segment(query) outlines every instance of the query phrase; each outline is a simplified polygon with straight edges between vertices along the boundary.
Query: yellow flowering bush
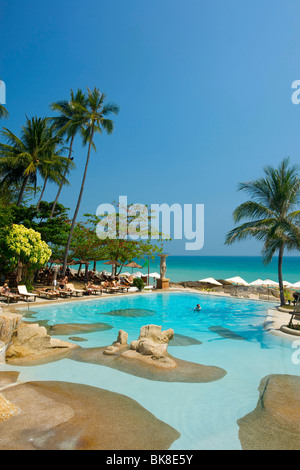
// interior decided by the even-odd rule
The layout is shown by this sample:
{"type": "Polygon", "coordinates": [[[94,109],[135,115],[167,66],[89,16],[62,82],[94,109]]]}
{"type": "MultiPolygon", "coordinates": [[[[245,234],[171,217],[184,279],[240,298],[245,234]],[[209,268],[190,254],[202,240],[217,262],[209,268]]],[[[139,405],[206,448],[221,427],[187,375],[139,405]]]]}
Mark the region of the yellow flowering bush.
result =
{"type": "Polygon", "coordinates": [[[13,224],[7,231],[4,241],[5,246],[3,250],[8,264],[12,268],[16,267],[20,261],[29,268],[36,269],[46,263],[50,258],[52,253],[48,246],[41,238],[40,233],[32,229],[29,229],[22,225],[13,224]]]}

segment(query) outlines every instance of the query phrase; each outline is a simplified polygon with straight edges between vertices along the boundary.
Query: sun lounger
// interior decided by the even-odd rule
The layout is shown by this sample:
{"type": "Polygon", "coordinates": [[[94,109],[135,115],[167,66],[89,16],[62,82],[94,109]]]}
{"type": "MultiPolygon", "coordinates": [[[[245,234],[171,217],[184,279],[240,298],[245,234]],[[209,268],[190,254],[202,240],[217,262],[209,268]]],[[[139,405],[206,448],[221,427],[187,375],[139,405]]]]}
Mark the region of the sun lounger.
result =
{"type": "Polygon", "coordinates": [[[83,290],[79,289],[75,289],[73,284],[69,283],[71,284],[66,284],[66,289],[70,291],[73,295],[78,296],[84,296],[82,295],[86,292],[83,290]]]}
{"type": "Polygon", "coordinates": [[[31,300],[34,301],[36,300],[37,294],[29,293],[25,285],[22,285],[18,286],[18,291],[19,295],[22,299],[27,301],[31,300]]]}
{"type": "Polygon", "coordinates": [[[293,325],[293,320],[297,320],[300,321],[300,301],[298,301],[298,302],[295,306],[293,312],[291,312],[291,318],[289,323],[289,327],[292,327],[293,325]]]}
{"type": "Polygon", "coordinates": [[[71,297],[72,297],[72,292],[66,289],[59,289],[58,292],[60,297],[64,298],[71,297]]]}
{"type": "Polygon", "coordinates": [[[59,293],[55,291],[47,290],[41,290],[38,292],[38,296],[42,298],[53,299],[57,299],[59,297],[59,293]]]}
{"type": "Polygon", "coordinates": [[[20,296],[12,293],[1,293],[0,296],[0,300],[7,302],[9,304],[10,302],[14,302],[16,303],[20,300],[20,296]]]}
{"type": "Polygon", "coordinates": [[[85,292],[93,295],[102,295],[103,291],[103,288],[101,287],[97,288],[99,287],[93,287],[95,288],[85,286],[85,292]]]}

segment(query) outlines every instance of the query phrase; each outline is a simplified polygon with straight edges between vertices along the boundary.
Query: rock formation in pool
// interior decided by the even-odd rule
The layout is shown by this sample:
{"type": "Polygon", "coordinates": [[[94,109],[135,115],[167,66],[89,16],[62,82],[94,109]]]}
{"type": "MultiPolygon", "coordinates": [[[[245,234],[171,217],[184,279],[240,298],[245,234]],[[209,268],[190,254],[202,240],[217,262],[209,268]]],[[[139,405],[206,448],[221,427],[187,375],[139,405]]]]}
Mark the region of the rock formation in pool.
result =
{"type": "Polygon", "coordinates": [[[6,450],[167,450],[180,436],[179,432],[157,418],[134,400],[121,394],[86,385],[63,382],[36,382],[14,383],[14,377],[10,375],[6,378],[4,372],[0,377],[1,394],[0,399],[0,449],[6,450]],[[8,386],[3,386],[3,380],[8,386]]]}
{"type": "Polygon", "coordinates": [[[77,348],[79,346],[60,340],[51,338],[47,333],[46,329],[35,323],[26,323],[22,322],[22,315],[9,313],[4,313],[0,312],[0,339],[5,345],[5,359],[8,364],[30,364],[46,362],[59,359],[66,357],[73,348],[77,348]]]}
{"type": "Polygon", "coordinates": [[[260,396],[255,410],[238,420],[240,442],[244,450],[299,450],[300,446],[300,377],[288,375],[271,375],[262,379],[259,388],[260,396]]]}
{"type": "Polygon", "coordinates": [[[167,348],[174,335],[174,331],[170,329],[163,331],[161,326],[153,325],[146,325],[141,328],[138,340],[132,341],[130,345],[127,344],[128,334],[121,329],[117,340],[111,346],[95,348],[80,348],[75,350],[70,354],[69,358],[77,361],[98,364],[113,368],[129,374],[155,381],[200,383],[213,381],[221,379],[226,373],[226,371],[216,366],[206,366],[199,364],[181,360],[173,357],[167,352],[167,348]]]}

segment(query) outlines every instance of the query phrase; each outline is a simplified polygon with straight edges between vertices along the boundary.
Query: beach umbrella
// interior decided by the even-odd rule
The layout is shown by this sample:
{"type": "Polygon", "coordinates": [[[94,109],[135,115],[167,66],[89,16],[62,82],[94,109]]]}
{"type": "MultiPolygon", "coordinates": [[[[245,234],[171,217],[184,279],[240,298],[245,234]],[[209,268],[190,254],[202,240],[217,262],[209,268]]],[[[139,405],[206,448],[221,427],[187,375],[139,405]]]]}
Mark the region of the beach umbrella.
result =
{"type": "Polygon", "coordinates": [[[279,283],[275,281],[272,281],[271,279],[267,279],[263,281],[262,286],[266,286],[268,289],[268,299],[269,297],[269,288],[272,287],[278,287],[279,285],[279,283]]]}
{"type": "Polygon", "coordinates": [[[222,284],[213,278],[212,277],[208,277],[210,278],[207,278],[199,280],[199,282],[206,283],[219,286],[222,286],[222,284]]]}
{"type": "Polygon", "coordinates": [[[137,277],[138,277],[147,276],[141,272],[137,272],[132,276],[137,277]]]}
{"type": "Polygon", "coordinates": [[[149,277],[156,278],[160,278],[160,274],[156,272],[152,273],[151,274],[150,272],[149,277]]]}
{"type": "Polygon", "coordinates": [[[299,289],[300,287],[300,281],[297,282],[291,285],[293,286],[290,286],[294,289],[299,289]]]}
{"type": "Polygon", "coordinates": [[[265,281],[264,279],[261,285],[270,287],[274,286],[272,287],[278,287],[279,285],[279,283],[270,279],[266,279],[265,281]]]}
{"type": "Polygon", "coordinates": [[[116,266],[122,266],[122,264],[114,260],[110,260],[102,264],[108,265],[112,265],[112,275],[115,275],[116,273],[116,266]]]}
{"type": "Polygon", "coordinates": [[[231,282],[234,284],[244,286],[249,286],[249,283],[248,283],[243,279],[239,276],[237,276],[232,278],[226,279],[226,281],[231,282]]]}
{"type": "Polygon", "coordinates": [[[283,286],[289,288],[293,286],[293,284],[287,281],[283,281],[283,286]]]}
{"type": "Polygon", "coordinates": [[[131,267],[132,269],[132,274],[133,272],[133,268],[142,268],[142,266],[138,264],[134,261],[131,261],[131,262],[123,266],[127,267],[131,267]]]}
{"type": "Polygon", "coordinates": [[[108,265],[117,266],[121,266],[121,263],[118,262],[113,260],[109,260],[109,261],[103,263],[103,264],[108,265]]]}
{"type": "Polygon", "coordinates": [[[137,268],[141,268],[143,267],[139,265],[135,262],[133,261],[129,263],[123,266],[125,266],[126,267],[137,268]]]}
{"type": "Polygon", "coordinates": [[[261,286],[263,282],[263,281],[262,279],[258,279],[254,281],[249,284],[251,286],[261,286]]]}
{"type": "Polygon", "coordinates": [[[123,272],[125,273],[121,273],[121,276],[129,276],[132,274],[128,272],[123,272]]]}

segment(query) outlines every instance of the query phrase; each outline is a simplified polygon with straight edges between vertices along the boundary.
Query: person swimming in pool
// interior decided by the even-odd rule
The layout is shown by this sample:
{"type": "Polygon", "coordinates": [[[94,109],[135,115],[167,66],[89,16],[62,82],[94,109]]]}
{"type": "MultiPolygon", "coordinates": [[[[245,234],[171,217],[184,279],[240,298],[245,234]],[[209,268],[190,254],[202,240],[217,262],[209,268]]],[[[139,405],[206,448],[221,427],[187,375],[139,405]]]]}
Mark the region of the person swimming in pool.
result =
{"type": "Polygon", "coordinates": [[[201,308],[200,304],[196,304],[198,305],[193,309],[196,311],[200,311],[201,309],[201,308]]]}

